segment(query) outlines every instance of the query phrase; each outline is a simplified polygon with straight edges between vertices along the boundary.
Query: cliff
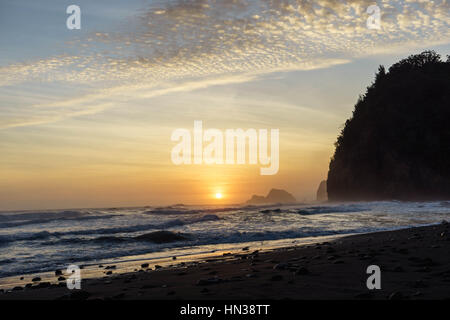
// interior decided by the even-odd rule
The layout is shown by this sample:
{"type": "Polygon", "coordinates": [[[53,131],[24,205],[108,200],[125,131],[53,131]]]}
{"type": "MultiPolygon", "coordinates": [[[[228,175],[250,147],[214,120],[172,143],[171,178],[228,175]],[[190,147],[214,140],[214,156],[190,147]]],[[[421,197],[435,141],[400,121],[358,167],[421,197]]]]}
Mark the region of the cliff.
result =
{"type": "Polygon", "coordinates": [[[330,162],[327,183],[329,200],[388,200],[392,199],[411,200],[450,199],[450,81],[450,58],[445,62],[434,51],[427,51],[420,54],[411,56],[391,66],[388,72],[380,66],[374,82],[356,104],[351,118],[347,120],[335,144],[335,152],[330,162]]]}

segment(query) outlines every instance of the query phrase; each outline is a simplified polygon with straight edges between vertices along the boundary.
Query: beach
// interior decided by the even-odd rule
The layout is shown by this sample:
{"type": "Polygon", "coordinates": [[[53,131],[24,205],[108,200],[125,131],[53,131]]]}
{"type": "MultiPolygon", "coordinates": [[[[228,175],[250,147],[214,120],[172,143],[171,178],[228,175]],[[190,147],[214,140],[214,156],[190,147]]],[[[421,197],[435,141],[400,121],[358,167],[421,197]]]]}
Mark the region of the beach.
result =
{"type": "Polygon", "coordinates": [[[450,281],[450,223],[443,221],[442,223],[428,226],[347,236],[334,240],[299,246],[280,248],[263,252],[259,252],[250,247],[237,252],[225,253],[220,257],[186,263],[174,261],[172,267],[158,267],[149,263],[148,267],[140,262],[135,266],[137,271],[122,273],[117,272],[115,266],[101,266],[109,275],[81,281],[81,290],[68,290],[64,280],[60,284],[36,281],[30,285],[5,291],[0,294],[0,300],[32,299],[43,300],[99,299],[104,300],[150,300],[173,299],[180,300],[263,299],[382,299],[449,299],[450,295],[448,288],[450,281]],[[381,289],[368,290],[366,283],[369,276],[366,272],[369,265],[378,265],[381,271],[381,289]]]}
{"type": "MultiPolygon", "coordinates": [[[[314,308],[313,315],[339,311],[360,316],[382,310],[371,306],[361,312],[342,306],[342,301],[421,300],[450,300],[450,37],[450,0],[317,1],[141,0],[67,3],[60,1],[1,1],[0,110],[0,301],[18,311],[62,315],[52,308],[42,308],[44,301],[110,301],[129,315],[136,310],[114,302],[140,300],[146,317],[183,318],[187,316],[266,316],[281,320],[308,315],[302,304],[314,308]],[[38,308],[22,308],[28,300],[36,300],[38,308]],[[316,299],[328,308],[315,307],[316,299]]],[[[103,315],[112,308],[97,308],[103,315]]]]}
{"type": "Polygon", "coordinates": [[[450,203],[445,201],[417,202],[384,201],[379,202],[329,203],[300,203],[289,205],[269,205],[196,206],[180,205],[164,207],[151,207],[21,211],[0,213],[0,289],[24,285],[18,276],[24,276],[25,281],[31,281],[33,275],[41,277],[43,281],[54,281],[54,270],[65,270],[70,264],[83,267],[83,279],[104,276],[96,264],[115,265],[122,273],[135,271],[137,263],[151,260],[164,267],[174,264],[172,257],[177,257],[176,263],[209,259],[213,256],[228,252],[239,252],[244,246],[262,252],[271,249],[331,240],[347,235],[391,230],[435,224],[448,219],[450,212],[450,203]]]}

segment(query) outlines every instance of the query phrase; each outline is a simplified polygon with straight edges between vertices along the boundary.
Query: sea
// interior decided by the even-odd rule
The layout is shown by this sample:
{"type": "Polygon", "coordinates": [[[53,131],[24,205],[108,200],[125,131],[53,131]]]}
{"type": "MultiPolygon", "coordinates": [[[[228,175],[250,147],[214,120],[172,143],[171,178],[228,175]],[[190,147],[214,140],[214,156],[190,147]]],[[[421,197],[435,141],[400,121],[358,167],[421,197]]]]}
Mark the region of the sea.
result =
{"type": "Polygon", "coordinates": [[[218,206],[193,206],[180,204],[163,207],[150,207],[56,210],[0,212],[0,278],[18,275],[45,272],[65,268],[70,264],[85,265],[125,261],[131,257],[150,254],[154,257],[184,256],[204,252],[213,252],[218,249],[238,247],[257,243],[259,247],[270,246],[273,242],[294,243],[301,243],[302,239],[319,238],[325,236],[338,236],[435,224],[450,219],[450,201],[418,202],[385,201],[381,202],[329,203],[301,203],[293,205],[278,205],[256,206],[240,205],[218,206]],[[160,231],[166,231],[162,237],[160,231]],[[144,235],[150,237],[138,237],[144,235]]]}

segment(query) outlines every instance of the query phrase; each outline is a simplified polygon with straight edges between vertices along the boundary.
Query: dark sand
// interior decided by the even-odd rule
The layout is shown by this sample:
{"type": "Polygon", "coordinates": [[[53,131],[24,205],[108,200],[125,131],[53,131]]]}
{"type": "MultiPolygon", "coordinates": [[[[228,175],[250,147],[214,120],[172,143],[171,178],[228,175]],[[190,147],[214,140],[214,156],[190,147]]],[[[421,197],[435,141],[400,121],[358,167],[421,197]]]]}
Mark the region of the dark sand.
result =
{"type": "Polygon", "coordinates": [[[450,226],[447,222],[438,225],[344,237],[329,243],[282,249],[257,254],[251,249],[220,261],[204,262],[182,267],[170,268],[122,274],[112,274],[104,278],[83,280],[81,290],[68,290],[64,283],[43,288],[33,287],[0,294],[0,300],[13,299],[205,299],[446,299],[450,298],[450,226]],[[367,275],[366,268],[373,263],[381,268],[381,290],[368,290],[366,286],[367,275]]]}

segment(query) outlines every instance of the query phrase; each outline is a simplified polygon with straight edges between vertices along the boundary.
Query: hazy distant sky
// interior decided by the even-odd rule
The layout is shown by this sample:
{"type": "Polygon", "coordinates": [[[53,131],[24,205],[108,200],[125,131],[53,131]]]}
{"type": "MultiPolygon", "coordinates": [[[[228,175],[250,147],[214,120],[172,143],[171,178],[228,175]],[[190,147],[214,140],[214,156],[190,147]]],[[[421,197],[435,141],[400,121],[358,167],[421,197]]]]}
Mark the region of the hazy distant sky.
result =
{"type": "Polygon", "coordinates": [[[177,203],[217,203],[213,196],[217,191],[224,194],[223,203],[243,202],[252,194],[265,194],[273,187],[287,189],[300,200],[313,198],[320,181],[326,177],[334,142],[344,122],[350,115],[357,98],[373,80],[373,76],[380,63],[388,66],[406,56],[427,49],[434,49],[444,56],[450,53],[450,2],[445,0],[321,1],[294,0],[136,1],[60,1],[42,1],[2,0],[0,6],[0,210],[21,209],[158,205],[177,203]],[[176,128],[192,129],[194,120],[202,120],[205,128],[280,128],[280,171],[274,176],[259,176],[259,166],[242,165],[176,166],[170,161],[171,133],[176,128]],[[81,30],[68,30],[66,8],[73,3],[81,7],[81,30]],[[381,8],[381,30],[367,29],[367,8],[375,3],[381,8]]]}

